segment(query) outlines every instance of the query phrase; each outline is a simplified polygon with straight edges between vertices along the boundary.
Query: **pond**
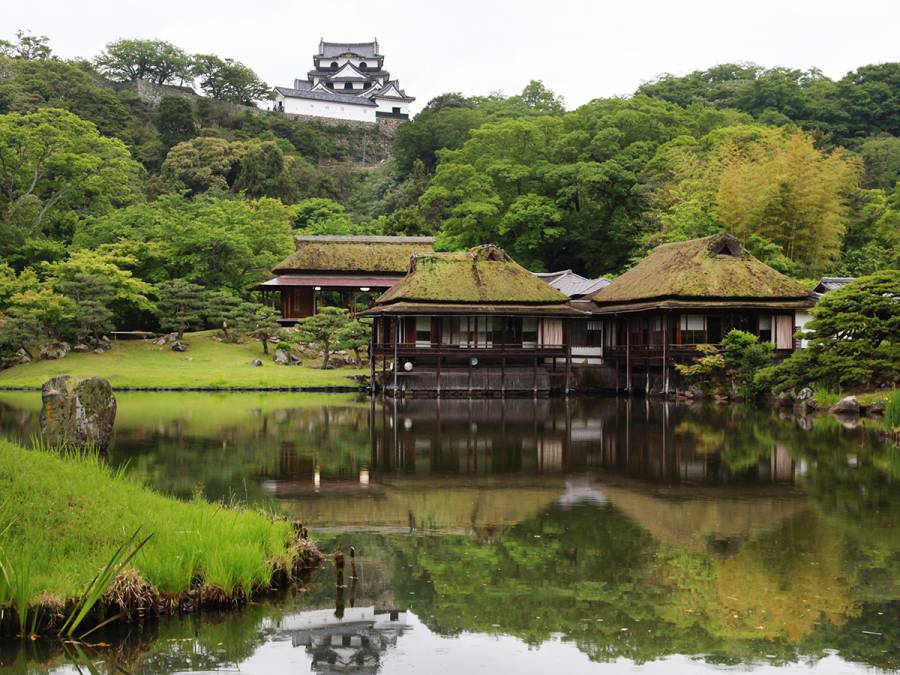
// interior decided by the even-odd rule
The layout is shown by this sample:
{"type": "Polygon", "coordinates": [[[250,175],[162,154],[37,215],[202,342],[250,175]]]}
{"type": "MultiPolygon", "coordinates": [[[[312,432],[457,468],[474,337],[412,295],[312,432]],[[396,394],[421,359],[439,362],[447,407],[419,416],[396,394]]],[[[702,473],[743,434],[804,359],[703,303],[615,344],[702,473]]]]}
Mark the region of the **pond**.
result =
{"type": "MultiPolygon", "coordinates": [[[[51,641],[0,645],[0,672],[78,672],[85,660],[133,673],[239,670],[245,672],[518,673],[709,672],[726,668],[771,672],[864,673],[900,671],[900,453],[868,422],[844,426],[831,417],[806,418],[760,409],[611,398],[381,401],[342,395],[122,393],[110,460],[160,491],[176,496],[245,501],[278,509],[308,526],[327,551],[355,549],[358,578],[337,590],[333,568],[320,569],[307,589],[233,615],[179,619],[106,637],[112,646],[79,655],[51,641]]],[[[1,393],[0,434],[26,441],[38,432],[39,394],[1,393]]]]}

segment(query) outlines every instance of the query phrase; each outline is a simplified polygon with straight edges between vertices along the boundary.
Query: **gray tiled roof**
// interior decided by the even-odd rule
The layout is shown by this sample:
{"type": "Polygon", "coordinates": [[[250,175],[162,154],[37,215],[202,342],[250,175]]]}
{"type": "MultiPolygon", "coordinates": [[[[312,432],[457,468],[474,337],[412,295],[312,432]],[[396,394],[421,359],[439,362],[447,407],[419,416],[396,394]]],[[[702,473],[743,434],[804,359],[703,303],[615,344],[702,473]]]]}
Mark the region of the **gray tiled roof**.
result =
{"type": "Polygon", "coordinates": [[[813,292],[821,294],[836,290],[856,280],[852,277],[822,277],[813,292]]]}
{"type": "MultiPolygon", "coordinates": [[[[383,70],[364,70],[366,71],[358,71],[367,78],[372,79],[388,78],[390,75],[389,71],[383,70]]],[[[308,71],[307,75],[311,77],[315,76],[327,79],[329,79],[338,71],[322,69],[313,69],[308,71]]]]}
{"type": "Polygon", "coordinates": [[[398,80],[392,80],[384,84],[382,88],[372,94],[374,97],[383,96],[386,98],[397,98],[394,96],[386,96],[382,93],[392,88],[392,85],[399,92],[403,100],[414,101],[415,99],[406,95],[404,90],[400,88],[398,80]]]}
{"type": "Polygon", "coordinates": [[[322,42],[320,51],[318,55],[326,58],[338,56],[344,53],[350,52],[362,56],[371,58],[379,56],[376,51],[376,42],[352,43],[344,43],[322,42]]]}
{"type": "Polygon", "coordinates": [[[571,298],[578,298],[590,295],[608,285],[611,282],[603,278],[593,279],[589,279],[582,276],[569,270],[559,272],[543,273],[537,273],[536,275],[550,285],[571,298]]]}
{"type": "Polygon", "coordinates": [[[275,87],[276,91],[286,97],[327,101],[345,104],[366,106],[369,107],[377,107],[377,105],[369,99],[350,94],[341,94],[328,91],[316,90],[303,90],[284,87],[275,87]]]}

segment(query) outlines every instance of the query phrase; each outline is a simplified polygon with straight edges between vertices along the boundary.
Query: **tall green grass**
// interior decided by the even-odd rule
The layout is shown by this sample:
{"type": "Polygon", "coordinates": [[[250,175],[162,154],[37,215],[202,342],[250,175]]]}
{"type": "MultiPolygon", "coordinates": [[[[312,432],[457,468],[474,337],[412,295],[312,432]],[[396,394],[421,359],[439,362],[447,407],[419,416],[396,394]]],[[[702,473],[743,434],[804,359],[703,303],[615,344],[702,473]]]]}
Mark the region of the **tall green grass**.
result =
{"type": "Polygon", "coordinates": [[[888,396],[884,416],[886,425],[891,429],[896,429],[900,428],[900,389],[894,389],[888,396]]]}
{"type": "Polygon", "coordinates": [[[213,505],[198,498],[185,503],[153,492],[110,467],[93,453],[54,452],[46,449],[30,450],[0,440],[0,493],[6,501],[0,524],[4,565],[13,570],[9,581],[0,581],[0,604],[15,602],[15,607],[26,605],[43,592],[64,599],[98,594],[95,580],[110,580],[109,571],[121,568],[131,549],[115,555],[125,542],[138,543],[132,536],[136,530],[153,537],[136,551],[130,563],[146,580],[160,590],[175,594],[189,590],[197,579],[220,586],[229,593],[240,586],[247,592],[270,581],[273,562],[290,565],[291,524],[266,514],[238,506],[213,505]]]}

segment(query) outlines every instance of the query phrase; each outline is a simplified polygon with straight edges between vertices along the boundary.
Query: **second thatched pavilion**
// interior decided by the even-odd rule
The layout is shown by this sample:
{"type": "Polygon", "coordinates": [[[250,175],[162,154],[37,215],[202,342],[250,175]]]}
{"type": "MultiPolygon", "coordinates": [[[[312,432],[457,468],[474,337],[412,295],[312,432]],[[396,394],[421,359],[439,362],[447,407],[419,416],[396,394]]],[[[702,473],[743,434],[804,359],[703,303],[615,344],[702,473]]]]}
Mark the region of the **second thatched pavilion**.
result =
{"type": "Polygon", "coordinates": [[[571,322],[586,320],[586,313],[571,306],[567,297],[512,260],[504,251],[487,244],[462,253],[437,253],[412,256],[406,277],[377,299],[373,307],[359,315],[374,317],[372,375],[380,389],[399,395],[413,392],[417,395],[545,395],[552,390],[567,391],[573,386],[572,367],[571,322]]]}
{"type": "Polygon", "coordinates": [[[640,390],[670,392],[677,383],[673,381],[675,363],[689,361],[698,354],[697,344],[718,344],[729,330],[738,329],[757,335],[760,340],[773,343],[777,356],[784,357],[795,349],[796,314],[814,303],[807,288],[751,256],[732,235],[723,233],[699,239],[660,245],[638,264],[592,296],[594,317],[603,320],[603,363],[608,387],[628,391],[640,390]]]}

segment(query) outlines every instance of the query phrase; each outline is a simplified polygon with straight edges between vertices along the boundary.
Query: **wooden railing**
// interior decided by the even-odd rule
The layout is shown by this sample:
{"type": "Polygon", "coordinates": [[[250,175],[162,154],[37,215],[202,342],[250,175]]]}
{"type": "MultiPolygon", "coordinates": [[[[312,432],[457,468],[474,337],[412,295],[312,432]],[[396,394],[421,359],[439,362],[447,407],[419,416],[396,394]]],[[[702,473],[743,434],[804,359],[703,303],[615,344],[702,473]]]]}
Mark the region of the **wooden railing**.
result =
{"type": "Polygon", "coordinates": [[[403,343],[396,345],[392,343],[376,343],[374,347],[376,355],[391,356],[396,352],[399,356],[405,357],[440,356],[470,356],[487,355],[504,357],[517,356],[550,356],[565,357],[569,348],[565,345],[540,345],[530,346],[498,343],[479,345],[461,345],[434,343],[428,345],[418,346],[414,344],[403,343]]]}

